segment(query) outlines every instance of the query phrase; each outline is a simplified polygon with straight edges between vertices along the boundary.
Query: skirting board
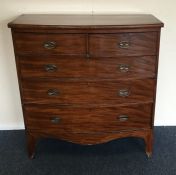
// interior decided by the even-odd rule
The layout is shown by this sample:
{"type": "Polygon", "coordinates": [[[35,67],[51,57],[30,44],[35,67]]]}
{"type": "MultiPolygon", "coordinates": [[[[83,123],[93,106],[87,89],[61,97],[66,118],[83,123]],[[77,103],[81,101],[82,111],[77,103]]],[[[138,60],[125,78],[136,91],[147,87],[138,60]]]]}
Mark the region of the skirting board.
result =
{"type": "Polygon", "coordinates": [[[24,129],[24,124],[22,123],[20,124],[0,124],[0,130],[19,130],[24,129]]]}

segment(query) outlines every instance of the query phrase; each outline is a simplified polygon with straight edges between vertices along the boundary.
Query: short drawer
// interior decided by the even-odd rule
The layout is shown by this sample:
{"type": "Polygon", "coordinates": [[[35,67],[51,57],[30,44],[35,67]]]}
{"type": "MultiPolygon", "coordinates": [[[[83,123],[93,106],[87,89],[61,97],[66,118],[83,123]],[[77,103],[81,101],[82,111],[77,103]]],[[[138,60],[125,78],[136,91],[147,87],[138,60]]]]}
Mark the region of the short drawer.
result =
{"type": "Polygon", "coordinates": [[[42,55],[49,54],[57,54],[80,55],[84,55],[86,52],[86,39],[84,34],[43,34],[35,33],[37,34],[27,33],[16,33],[14,34],[15,40],[14,39],[15,43],[16,51],[17,53],[38,54],[44,54],[42,55]]]}
{"type": "Polygon", "coordinates": [[[80,107],[75,108],[67,107],[59,107],[35,106],[25,106],[25,119],[28,129],[43,129],[46,131],[50,132],[55,129],[65,132],[80,133],[86,133],[97,132],[95,133],[104,132],[113,132],[125,130],[139,129],[146,128],[150,128],[152,120],[152,104],[137,104],[133,105],[126,106],[106,107],[89,108],[87,107],[78,108],[80,107]]]}
{"type": "Polygon", "coordinates": [[[117,79],[115,80],[124,79],[143,78],[147,78],[147,77],[151,78],[155,77],[155,65],[157,60],[155,56],[127,57],[109,58],[99,57],[101,58],[95,58],[93,57],[88,60],[86,58],[82,57],[75,56],[71,57],[67,56],[62,57],[52,56],[48,57],[44,56],[43,57],[35,56],[22,56],[24,57],[19,57],[19,59],[21,70],[21,76],[24,78],[84,78],[97,79],[101,78],[108,79],[117,79]]]}
{"type": "Polygon", "coordinates": [[[91,34],[89,38],[90,54],[94,56],[101,56],[105,57],[118,56],[132,56],[151,55],[155,55],[157,51],[157,33],[155,32],[150,32],[146,33],[135,33],[115,34],[91,34]]]}
{"type": "Polygon", "coordinates": [[[40,81],[42,80],[34,81],[23,81],[22,86],[23,97],[24,103],[25,103],[58,104],[113,104],[134,103],[148,101],[153,101],[155,82],[155,80],[151,79],[145,79],[141,80],[126,81],[110,82],[103,81],[97,82],[63,82],[54,80],[52,81],[40,81]]]}

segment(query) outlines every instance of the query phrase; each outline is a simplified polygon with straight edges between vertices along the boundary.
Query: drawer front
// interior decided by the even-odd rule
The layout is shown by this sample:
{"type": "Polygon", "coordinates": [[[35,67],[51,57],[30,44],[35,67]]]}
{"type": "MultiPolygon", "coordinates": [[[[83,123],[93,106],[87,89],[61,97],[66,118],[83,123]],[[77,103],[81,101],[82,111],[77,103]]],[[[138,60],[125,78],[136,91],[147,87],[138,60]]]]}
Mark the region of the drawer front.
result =
{"type": "Polygon", "coordinates": [[[99,104],[113,104],[132,103],[148,101],[153,101],[154,92],[155,80],[149,79],[145,79],[143,80],[128,81],[110,82],[96,82],[98,83],[92,82],[70,82],[48,81],[23,81],[22,85],[23,89],[23,98],[25,103],[47,103],[52,104],[50,103],[57,104],[90,104],[94,103],[99,104]]]}
{"type": "Polygon", "coordinates": [[[79,55],[84,55],[86,52],[86,39],[84,34],[73,34],[75,35],[69,34],[41,34],[35,33],[37,34],[19,33],[15,33],[14,37],[15,37],[16,52],[19,53],[38,54],[44,54],[42,55],[49,54],[58,54],[79,55]]]}
{"type": "Polygon", "coordinates": [[[157,51],[156,47],[157,45],[157,33],[155,32],[152,32],[148,33],[135,33],[115,34],[94,34],[90,35],[89,42],[90,50],[90,54],[94,56],[101,56],[105,57],[118,56],[132,56],[151,55],[156,55],[157,51]]]}
{"type": "Polygon", "coordinates": [[[45,129],[49,132],[55,129],[65,132],[79,133],[102,132],[113,132],[117,131],[126,130],[146,128],[151,128],[152,104],[137,104],[135,105],[123,106],[115,107],[85,108],[81,108],[57,107],[35,106],[29,107],[31,106],[25,106],[25,118],[27,125],[28,129],[45,129]]]}
{"type": "Polygon", "coordinates": [[[39,56],[26,57],[24,56],[19,58],[21,66],[21,74],[23,78],[42,78],[40,77],[47,78],[89,78],[93,79],[96,78],[119,79],[138,78],[155,77],[155,69],[156,57],[152,56],[130,57],[108,58],[91,58],[88,60],[83,57],[67,57],[69,56],[61,57],[54,56],[46,57],[37,57],[39,56]]]}

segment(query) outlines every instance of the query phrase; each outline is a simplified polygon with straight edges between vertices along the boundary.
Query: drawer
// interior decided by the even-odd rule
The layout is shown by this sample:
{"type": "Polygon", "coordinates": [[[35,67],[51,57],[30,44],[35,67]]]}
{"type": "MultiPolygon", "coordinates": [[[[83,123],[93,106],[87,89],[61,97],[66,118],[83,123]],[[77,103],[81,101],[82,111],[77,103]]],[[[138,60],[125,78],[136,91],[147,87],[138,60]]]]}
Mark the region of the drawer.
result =
{"type": "Polygon", "coordinates": [[[135,33],[115,34],[91,34],[89,38],[90,54],[94,56],[101,56],[105,57],[118,56],[132,56],[151,55],[156,55],[157,51],[157,33],[155,32],[151,32],[147,33],[135,33]]]}
{"type": "Polygon", "coordinates": [[[118,79],[140,78],[144,78],[148,77],[150,78],[155,77],[155,69],[156,57],[152,56],[130,57],[106,58],[91,58],[88,60],[83,57],[78,57],[73,56],[73,57],[66,56],[62,57],[52,56],[48,57],[28,56],[24,56],[19,58],[21,70],[21,74],[23,78],[81,78],[89,78],[94,79],[98,78],[113,79],[119,80],[118,79]]]}
{"type": "Polygon", "coordinates": [[[28,129],[43,129],[48,132],[56,129],[65,132],[79,133],[102,132],[112,132],[124,130],[140,129],[145,128],[150,128],[152,119],[152,104],[150,103],[148,104],[138,104],[126,106],[109,107],[87,108],[88,107],[82,108],[61,107],[33,106],[25,106],[25,119],[28,129]]]}
{"type": "Polygon", "coordinates": [[[58,54],[79,55],[84,55],[86,51],[86,39],[84,34],[73,34],[75,35],[69,34],[41,34],[35,33],[37,34],[27,33],[16,33],[14,34],[15,40],[14,39],[15,43],[16,51],[18,53],[37,54],[44,54],[42,55],[49,54],[58,54]]]}
{"type": "Polygon", "coordinates": [[[102,81],[100,82],[71,82],[51,81],[23,81],[22,86],[23,90],[23,97],[24,103],[58,104],[115,104],[130,103],[134,103],[148,101],[153,101],[155,82],[155,80],[151,79],[144,79],[142,80],[125,81],[111,82],[102,81]]]}

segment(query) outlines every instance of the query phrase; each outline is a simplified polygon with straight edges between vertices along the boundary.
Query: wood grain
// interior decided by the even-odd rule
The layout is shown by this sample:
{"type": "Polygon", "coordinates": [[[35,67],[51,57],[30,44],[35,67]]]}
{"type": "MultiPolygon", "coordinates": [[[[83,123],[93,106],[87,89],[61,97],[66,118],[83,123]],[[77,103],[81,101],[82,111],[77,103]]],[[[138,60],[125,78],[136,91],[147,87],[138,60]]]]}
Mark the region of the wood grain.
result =
{"type": "Polygon", "coordinates": [[[45,56],[21,56],[19,58],[21,69],[21,74],[23,78],[82,78],[87,79],[85,78],[92,79],[112,79],[116,80],[123,79],[131,79],[150,78],[154,78],[156,74],[155,75],[156,69],[155,71],[156,56],[127,57],[111,57],[107,58],[101,57],[96,58],[91,56],[88,60],[86,57],[70,56],[49,56],[51,57],[45,56]],[[57,68],[53,71],[47,71],[46,69],[47,65],[53,65],[57,68]],[[128,66],[128,71],[120,70],[120,66],[124,65],[128,66]]]}
{"type": "Polygon", "coordinates": [[[60,107],[62,106],[54,107],[45,107],[41,105],[33,106],[28,106],[30,105],[25,106],[25,113],[27,125],[28,129],[46,129],[50,134],[53,130],[57,130],[62,132],[77,133],[91,133],[123,131],[135,129],[151,128],[151,118],[152,104],[138,104],[126,106],[108,107],[80,107],[82,108],[76,107],[60,107]],[[119,120],[122,115],[128,116],[127,120],[119,120]],[[54,118],[59,118],[59,123],[53,123],[52,120],[54,118]]]}
{"type": "Polygon", "coordinates": [[[34,158],[35,148],[38,140],[43,137],[56,138],[68,141],[75,143],[87,145],[103,143],[119,138],[130,137],[138,137],[143,138],[146,144],[146,152],[149,157],[152,153],[154,112],[155,104],[157,75],[159,51],[160,31],[164,24],[152,15],[136,15],[131,15],[23,15],[8,24],[12,29],[13,42],[14,46],[18,77],[27,138],[28,152],[30,158],[34,158]],[[52,41],[49,45],[53,47],[48,47],[48,43],[52,41]],[[54,66],[53,70],[50,65],[54,66]]]}
{"type": "Polygon", "coordinates": [[[39,138],[56,138],[74,143],[80,144],[83,145],[92,145],[104,143],[117,139],[127,137],[132,137],[141,138],[147,141],[146,144],[148,147],[148,144],[153,143],[146,139],[151,133],[152,132],[151,129],[132,130],[128,131],[119,132],[109,133],[98,133],[94,134],[90,133],[82,133],[84,134],[75,133],[61,132],[57,130],[55,130],[49,133],[45,130],[47,129],[44,129],[39,131],[35,130],[29,130],[31,134],[36,136],[39,138]]]}
{"type": "Polygon", "coordinates": [[[76,35],[68,34],[39,34],[41,33],[36,34],[28,33],[29,34],[21,33],[15,33],[14,35],[15,39],[16,51],[18,54],[23,53],[23,54],[26,53],[34,55],[35,54],[44,54],[42,55],[51,54],[70,55],[85,55],[86,53],[86,47],[85,42],[86,44],[86,38],[84,34],[74,34],[76,35]],[[46,49],[43,45],[47,42],[54,42],[56,43],[56,47],[52,49],[46,49]]]}
{"type": "Polygon", "coordinates": [[[65,82],[55,81],[23,81],[22,85],[23,89],[23,102],[29,104],[27,103],[47,104],[45,103],[52,104],[90,104],[92,103],[101,105],[102,104],[110,104],[135,103],[139,103],[145,101],[153,101],[154,89],[155,80],[151,79],[146,79],[144,80],[125,81],[113,82],[98,82],[100,83],[92,82],[65,82]],[[124,97],[119,96],[119,90],[127,90],[130,96],[124,97]],[[49,96],[48,93],[49,90],[55,90],[59,93],[54,96],[49,96]]]}
{"type": "Polygon", "coordinates": [[[152,15],[148,14],[130,14],[108,15],[78,15],[70,14],[72,15],[44,14],[26,14],[20,16],[16,19],[8,24],[9,27],[14,28],[28,29],[30,28],[33,30],[37,28],[38,29],[73,29],[73,28],[78,30],[81,28],[86,29],[84,28],[94,29],[98,28],[99,29],[105,28],[106,30],[109,28],[115,28],[119,29],[123,28],[151,28],[156,27],[158,28],[163,27],[164,24],[162,22],[152,15]]]}
{"type": "Polygon", "coordinates": [[[115,34],[91,34],[89,37],[90,49],[89,47],[90,55],[97,56],[109,57],[118,56],[132,56],[151,55],[155,55],[156,53],[156,49],[157,33],[155,32],[152,32],[148,33],[135,33],[115,34]],[[130,45],[129,46],[128,48],[120,48],[119,44],[122,42],[126,42],[130,45]]]}

